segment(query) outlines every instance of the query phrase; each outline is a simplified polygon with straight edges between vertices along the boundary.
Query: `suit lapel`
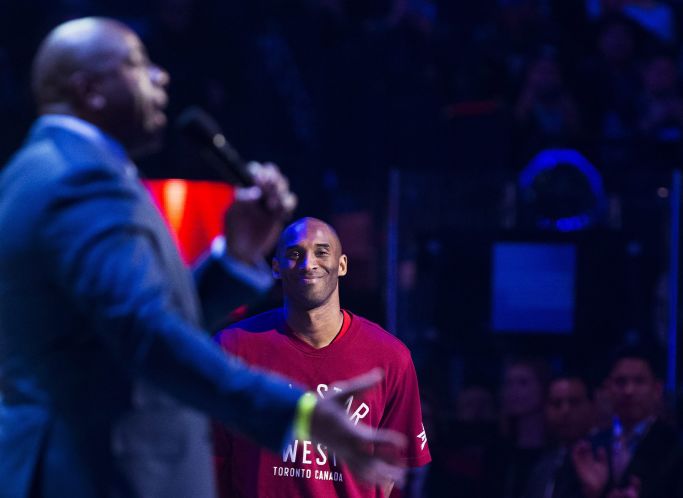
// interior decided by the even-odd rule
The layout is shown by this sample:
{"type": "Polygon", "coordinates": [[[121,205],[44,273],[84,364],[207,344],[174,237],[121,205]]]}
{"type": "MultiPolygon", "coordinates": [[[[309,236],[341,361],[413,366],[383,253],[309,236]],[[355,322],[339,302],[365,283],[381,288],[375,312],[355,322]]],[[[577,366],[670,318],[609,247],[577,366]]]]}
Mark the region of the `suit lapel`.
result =
{"type": "Polygon", "coordinates": [[[145,188],[139,180],[136,167],[125,154],[118,154],[104,142],[90,139],[70,129],[39,119],[31,130],[26,145],[32,145],[44,140],[49,140],[64,156],[69,157],[69,163],[74,169],[83,168],[94,168],[107,170],[120,178],[123,184],[135,192],[137,200],[135,210],[135,222],[143,224],[153,233],[160,253],[161,262],[168,270],[167,274],[172,278],[173,295],[175,303],[189,321],[196,325],[201,324],[200,310],[190,273],[181,258],[175,242],[171,236],[167,224],[145,188]]]}

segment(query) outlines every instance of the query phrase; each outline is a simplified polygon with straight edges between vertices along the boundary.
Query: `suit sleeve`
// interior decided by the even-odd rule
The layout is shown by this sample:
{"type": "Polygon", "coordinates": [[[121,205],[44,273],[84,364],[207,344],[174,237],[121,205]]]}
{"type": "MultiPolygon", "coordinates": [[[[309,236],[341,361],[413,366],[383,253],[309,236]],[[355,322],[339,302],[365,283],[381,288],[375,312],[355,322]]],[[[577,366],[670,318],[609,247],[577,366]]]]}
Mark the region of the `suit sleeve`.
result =
{"type": "Polygon", "coordinates": [[[273,285],[273,279],[270,272],[270,268],[264,263],[263,267],[250,267],[241,262],[234,260],[225,254],[218,256],[209,251],[196,264],[193,269],[193,273],[202,308],[202,313],[206,324],[211,332],[218,330],[226,323],[230,313],[242,306],[248,306],[256,304],[265,298],[273,285]]]}
{"type": "Polygon", "coordinates": [[[301,390],[289,388],[281,379],[249,369],[238,360],[222,353],[204,333],[187,323],[178,313],[178,300],[183,298],[174,290],[161,262],[161,243],[149,227],[137,222],[136,210],[141,208],[137,187],[112,174],[98,170],[72,175],[63,179],[45,213],[39,242],[50,281],[65,293],[81,313],[95,337],[132,378],[140,378],[152,382],[182,402],[207,413],[263,445],[277,450],[290,426],[301,390]]]}

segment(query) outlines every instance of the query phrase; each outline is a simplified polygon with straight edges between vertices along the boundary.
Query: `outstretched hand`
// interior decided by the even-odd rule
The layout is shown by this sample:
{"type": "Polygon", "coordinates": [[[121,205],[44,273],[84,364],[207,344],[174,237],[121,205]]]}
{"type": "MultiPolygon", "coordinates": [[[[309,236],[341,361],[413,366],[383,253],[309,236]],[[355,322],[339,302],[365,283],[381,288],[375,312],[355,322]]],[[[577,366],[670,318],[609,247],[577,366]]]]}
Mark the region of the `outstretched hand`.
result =
{"type": "Polygon", "coordinates": [[[641,484],[641,480],[635,476],[631,476],[629,480],[629,484],[625,487],[617,489],[612,490],[607,496],[607,498],[640,498],[641,484]]]}
{"type": "Polygon", "coordinates": [[[353,473],[366,482],[376,485],[385,485],[390,482],[403,483],[405,470],[398,463],[398,456],[406,444],[406,438],[397,432],[383,429],[376,430],[362,423],[355,425],[350,421],[343,404],[349,396],[354,396],[375,385],[384,377],[381,369],[375,369],[367,373],[344,382],[336,384],[334,389],[327,391],[325,398],[317,403],[311,422],[311,435],[313,439],[327,446],[333,451],[346,463],[353,473]]]}
{"type": "Polygon", "coordinates": [[[227,246],[231,256],[248,264],[260,263],[274,247],[285,222],[290,218],[297,205],[297,197],[289,190],[289,182],[276,165],[269,163],[263,164],[251,162],[248,168],[254,180],[255,186],[235,189],[235,201],[226,212],[224,226],[227,246]]]}
{"type": "Polygon", "coordinates": [[[583,440],[578,442],[574,447],[571,454],[573,464],[580,482],[583,492],[587,498],[597,498],[601,496],[604,491],[608,481],[609,475],[609,470],[606,452],[604,448],[600,447],[594,454],[593,449],[588,441],[583,440]]]}

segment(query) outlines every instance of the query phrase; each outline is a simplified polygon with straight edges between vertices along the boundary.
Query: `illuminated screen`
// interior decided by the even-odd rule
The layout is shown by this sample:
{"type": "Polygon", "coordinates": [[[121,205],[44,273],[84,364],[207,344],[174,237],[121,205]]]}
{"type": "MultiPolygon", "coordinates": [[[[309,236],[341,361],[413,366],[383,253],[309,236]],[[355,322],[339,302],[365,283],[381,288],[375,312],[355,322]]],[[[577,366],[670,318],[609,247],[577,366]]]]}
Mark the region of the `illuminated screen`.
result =
{"type": "Polygon", "coordinates": [[[576,260],[576,247],[571,244],[500,242],[493,245],[492,252],[492,329],[497,332],[520,332],[565,334],[574,331],[576,260]]]}
{"type": "Polygon", "coordinates": [[[144,182],[151,196],[167,223],[171,233],[174,237],[181,255],[186,263],[191,264],[208,249],[214,237],[223,232],[223,219],[225,211],[233,202],[234,190],[232,186],[222,183],[207,181],[176,179],[155,179],[144,182]]]}

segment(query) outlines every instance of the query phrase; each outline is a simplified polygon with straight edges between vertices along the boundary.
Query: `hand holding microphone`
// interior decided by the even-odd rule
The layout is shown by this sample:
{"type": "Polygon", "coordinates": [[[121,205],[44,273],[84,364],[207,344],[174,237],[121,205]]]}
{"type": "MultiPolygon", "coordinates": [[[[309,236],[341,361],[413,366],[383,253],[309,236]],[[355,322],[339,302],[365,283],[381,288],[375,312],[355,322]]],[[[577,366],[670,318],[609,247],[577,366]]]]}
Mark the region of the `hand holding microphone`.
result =
{"type": "Polygon", "coordinates": [[[246,168],[252,181],[252,186],[237,188],[235,192],[235,200],[245,202],[254,201],[260,203],[271,216],[286,220],[290,218],[298,202],[297,196],[289,189],[289,181],[275,164],[268,163],[248,162],[246,168]]]}

